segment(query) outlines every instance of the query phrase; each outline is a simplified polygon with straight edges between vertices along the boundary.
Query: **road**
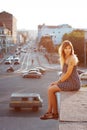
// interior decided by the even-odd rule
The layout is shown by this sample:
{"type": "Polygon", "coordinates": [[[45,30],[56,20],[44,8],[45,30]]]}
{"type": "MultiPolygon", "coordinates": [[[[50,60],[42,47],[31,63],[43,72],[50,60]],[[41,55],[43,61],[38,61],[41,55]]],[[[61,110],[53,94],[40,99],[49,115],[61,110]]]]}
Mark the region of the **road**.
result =
{"type": "Polygon", "coordinates": [[[0,130],[46,130],[58,130],[58,120],[51,120],[41,121],[39,117],[46,112],[47,106],[47,89],[50,83],[58,78],[58,74],[57,76],[58,71],[60,71],[60,66],[58,65],[50,65],[47,61],[43,56],[42,54],[36,53],[31,54],[33,53],[26,52],[28,53],[23,53],[19,56],[21,64],[19,65],[13,65],[13,66],[15,70],[13,73],[7,73],[6,70],[9,66],[10,65],[5,65],[4,62],[1,64],[0,65],[0,130]],[[11,94],[15,92],[39,93],[41,97],[43,100],[43,107],[38,110],[40,111],[34,112],[30,109],[18,111],[13,111],[15,110],[10,109],[9,104],[11,94]],[[32,68],[36,66],[41,66],[45,67],[47,71],[46,72],[42,77],[41,79],[26,79],[22,78],[22,73],[30,68],[32,68]],[[34,62],[32,65],[31,59],[34,58],[34,62]]]}
{"type": "MultiPolygon", "coordinates": [[[[41,60],[40,58],[38,62],[37,54],[36,56],[34,53],[34,63],[32,66],[30,59],[32,55],[28,53],[24,54],[23,53],[20,57],[21,63],[22,64],[14,66],[15,70],[15,72],[13,73],[7,73],[6,70],[9,65],[4,65],[4,63],[3,62],[0,66],[0,130],[45,130],[43,129],[50,130],[58,130],[58,120],[51,120],[41,121],[39,117],[46,112],[47,106],[47,89],[49,84],[53,81],[57,79],[57,72],[55,68],[58,68],[55,66],[47,66],[49,65],[46,60],[42,57],[44,56],[40,56],[41,60]],[[13,92],[20,92],[39,93],[41,97],[43,100],[43,107],[39,109],[39,111],[38,112],[34,112],[30,109],[18,111],[15,111],[9,108],[9,105],[10,97],[13,92]],[[45,74],[43,75],[41,79],[26,79],[22,78],[22,71],[23,73],[25,69],[26,70],[32,67],[40,65],[40,64],[46,68],[47,68],[47,70],[45,74]]],[[[39,54],[38,55],[39,57],[39,54]]]]}

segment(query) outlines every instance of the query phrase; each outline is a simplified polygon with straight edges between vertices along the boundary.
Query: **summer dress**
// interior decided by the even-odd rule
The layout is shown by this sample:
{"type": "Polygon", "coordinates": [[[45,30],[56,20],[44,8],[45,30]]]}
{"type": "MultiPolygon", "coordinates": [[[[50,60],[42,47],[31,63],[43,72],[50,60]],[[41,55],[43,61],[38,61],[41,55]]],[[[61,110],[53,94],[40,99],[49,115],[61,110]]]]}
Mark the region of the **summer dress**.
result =
{"type": "MultiPolygon", "coordinates": [[[[77,66],[74,66],[73,70],[69,78],[63,82],[58,83],[58,87],[63,91],[76,91],[80,89],[80,83],[81,85],[79,77],[77,70],[77,66]]],[[[63,67],[63,73],[66,73],[68,67],[69,66],[65,63],[63,67]]]]}

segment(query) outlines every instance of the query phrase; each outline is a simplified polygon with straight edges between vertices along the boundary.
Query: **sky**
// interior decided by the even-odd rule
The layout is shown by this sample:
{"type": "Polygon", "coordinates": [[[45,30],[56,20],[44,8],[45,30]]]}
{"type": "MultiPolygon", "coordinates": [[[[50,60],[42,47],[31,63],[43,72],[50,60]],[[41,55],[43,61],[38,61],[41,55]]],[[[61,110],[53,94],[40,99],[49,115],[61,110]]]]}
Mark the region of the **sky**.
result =
{"type": "Polygon", "coordinates": [[[38,25],[42,25],[43,24],[51,26],[55,26],[63,24],[68,24],[74,28],[76,28],[87,29],[87,5],[86,0],[1,0],[0,3],[0,12],[5,11],[12,14],[17,20],[17,29],[35,30],[39,29],[38,28],[38,25]]]}

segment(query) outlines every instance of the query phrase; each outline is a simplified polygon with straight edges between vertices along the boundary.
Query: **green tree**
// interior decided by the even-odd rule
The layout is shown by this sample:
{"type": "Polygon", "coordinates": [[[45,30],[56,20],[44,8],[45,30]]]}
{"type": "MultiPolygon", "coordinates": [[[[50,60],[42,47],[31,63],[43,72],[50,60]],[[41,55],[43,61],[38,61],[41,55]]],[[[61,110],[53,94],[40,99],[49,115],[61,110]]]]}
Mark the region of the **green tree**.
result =
{"type": "Polygon", "coordinates": [[[75,53],[78,57],[79,59],[79,63],[83,63],[84,61],[84,31],[82,30],[77,29],[79,30],[75,30],[68,34],[65,34],[62,39],[63,41],[66,40],[70,40],[72,42],[75,52],[75,53]]]}
{"type": "Polygon", "coordinates": [[[39,47],[42,46],[45,48],[46,48],[47,52],[52,53],[55,51],[55,47],[53,43],[52,38],[49,36],[43,36],[40,41],[39,43],[39,47]]]}

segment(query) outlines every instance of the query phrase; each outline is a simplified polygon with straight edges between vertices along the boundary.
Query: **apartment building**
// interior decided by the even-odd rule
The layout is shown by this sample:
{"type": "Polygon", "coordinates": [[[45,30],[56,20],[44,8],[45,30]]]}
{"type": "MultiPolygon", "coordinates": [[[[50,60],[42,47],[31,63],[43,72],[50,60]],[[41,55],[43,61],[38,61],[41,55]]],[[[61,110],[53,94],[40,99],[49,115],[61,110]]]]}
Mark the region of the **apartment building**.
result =
{"type": "Polygon", "coordinates": [[[49,26],[44,24],[42,25],[38,25],[38,40],[39,42],[42,36],[47,36],[47,35],[52,37],[52,39],[55,45],[56,44],[60,44],[62,40],[62,38],[65,33],[69,33],[73,31],[73,29],[70,25],[66,24],[64,24],[56,26],[49,26]]]}
{"type": "Polygon", "coordinates": [[[4,11],[0,13],[0,22],[4,24],[7,29],[10,30],[13,41],[13,43],[16,43],[17,31],[17,26],[16,22],[17,22],[16,18],[11,14],[5,11],[4,11]]]}

